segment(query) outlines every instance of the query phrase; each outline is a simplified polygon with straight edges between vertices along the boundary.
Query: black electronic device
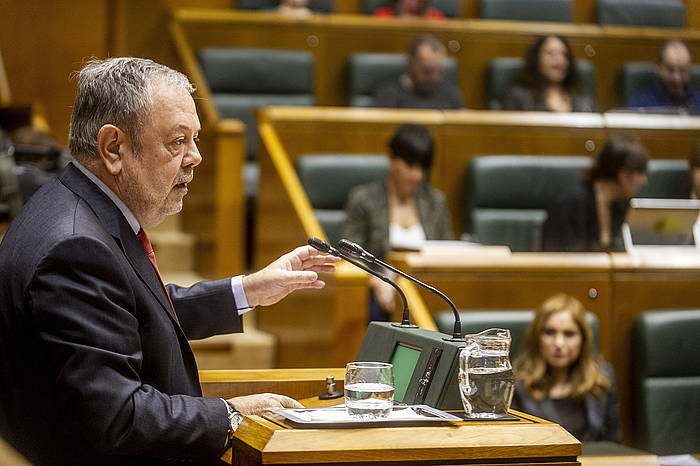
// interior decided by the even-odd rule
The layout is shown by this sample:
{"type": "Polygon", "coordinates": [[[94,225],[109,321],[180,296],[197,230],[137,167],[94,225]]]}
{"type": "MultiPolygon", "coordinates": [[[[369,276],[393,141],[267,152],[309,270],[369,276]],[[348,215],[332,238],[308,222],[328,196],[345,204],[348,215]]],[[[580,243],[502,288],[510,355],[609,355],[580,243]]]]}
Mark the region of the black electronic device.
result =
{"type": "Polygon", "coordinates": [[[390,362],[394,365],[395,401],[410,404],[425,404],[443,410],[459,410],[463,409],[458,386],[459,360],[459,350],[465,346],[464,342],[459,342],[445,340],[446,334],[425,329],[408,329],[394,326],[390,323],[382,322],[370,322],[356,360],[363,361],[390,362]]]}

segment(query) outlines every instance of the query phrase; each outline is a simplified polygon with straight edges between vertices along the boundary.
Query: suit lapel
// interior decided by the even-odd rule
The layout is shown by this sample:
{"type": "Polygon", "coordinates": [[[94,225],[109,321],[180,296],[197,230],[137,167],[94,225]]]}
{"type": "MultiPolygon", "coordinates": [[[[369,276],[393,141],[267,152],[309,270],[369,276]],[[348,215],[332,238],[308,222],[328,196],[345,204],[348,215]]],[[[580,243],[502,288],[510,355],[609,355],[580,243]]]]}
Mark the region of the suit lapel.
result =
{"type": "Polygon", "coordinates": [[[168,315],[175,326],[179,329],[179,325],[171,311],[170,304],[152,265],[135,234],[121,212],[106,194],[73,165],[69,164],[59,179],[62,183],[87,203],[98,218],[100,222],[113,237],[124,253],[127,259],[141,280],[147,287],[163,309],[168,315]]]}

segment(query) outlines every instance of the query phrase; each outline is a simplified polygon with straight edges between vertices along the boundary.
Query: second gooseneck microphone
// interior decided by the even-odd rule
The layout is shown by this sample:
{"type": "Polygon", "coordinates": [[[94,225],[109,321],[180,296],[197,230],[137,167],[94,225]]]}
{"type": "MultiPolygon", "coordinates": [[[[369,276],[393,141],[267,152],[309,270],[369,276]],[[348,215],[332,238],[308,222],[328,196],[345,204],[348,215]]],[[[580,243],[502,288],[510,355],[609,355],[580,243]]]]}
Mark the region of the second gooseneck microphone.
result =
{"type": "Polygon", "coordinates": [[[358,261],[351,255],[332,247],[329,243],[316,237],[310,237],[308,240],[308,244],[319,251],[325,252],[345,260],[368,273],[378,278],[394,287],[402,299],[403,305],[403,316],[401,324],[397,324],[397,326],[404,327],[418,327],[409,323],[409,314],[407,298],[399,286],[392,280],[385,275],[377,271],[358,261]]]}
{"type": "Polygon", "coordinates": [[[447,302],[453,312],[455,320],[452,337],[447,341],[464,341],[464,337],[462,333],[461,320],[458,312],[454,304],[445,294],[433,287],[407,274],[377,258],[372,254],[368,252],[361,246],[346,239],[341,239],[338,243],[339,250],[349,255],[365,261],[371,264],[377,264],[405,278],[437,295],[447,302]]]}

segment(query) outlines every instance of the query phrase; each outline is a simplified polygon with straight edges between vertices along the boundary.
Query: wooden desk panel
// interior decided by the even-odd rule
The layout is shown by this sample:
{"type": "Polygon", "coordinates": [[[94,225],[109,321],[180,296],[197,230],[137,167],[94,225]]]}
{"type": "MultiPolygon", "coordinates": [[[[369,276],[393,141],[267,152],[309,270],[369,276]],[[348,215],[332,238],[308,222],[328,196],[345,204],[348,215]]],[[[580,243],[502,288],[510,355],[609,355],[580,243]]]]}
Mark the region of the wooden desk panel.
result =
{"type": "Polygon", "coordinates": [[[337,390],[343,390],[345,368],[278,369],[246,370],[206,370],[200,371],[200,379],[204,397],[210,397],[229,398],[267,392],[282,394],[298,400],[317,396],[326,391],[326,376],[333,376],[337,385],[337,390]]]}
{"type": "Polygon", "coordinates": [[[627,134],[631,136],[638,137],[649,151],[652,158],[661,159],[674,158],[687,159],[694,149],[700,135],[700,118],[689,116],[675,116],[671,117],[660,115],[650,115],[615,113],[607,113],[602,116],[608,134],[627,134]]]}
{"type": "MultiPolygon", "coordinates": [[[[609,273],[610,263],[608,256],[603,253],[578,254],[542,253],[514,253],[505,257],[479,257],[477,253],[470,257],[424,257],[419,253],[391,253],[390,258],[399,268],[442,291],[453,300],[458,309],[468,310],[509,309],[536,309],[546,299],[557,293],[567,293],[579,299],[589,311],[595,313],[599,320],[601,352],[609,361],[615,348],[612,339],[612,319],[611,312],[612,292],[609,273]]],[[[438,297],[421,289],[421,293],[432,313],[447,310],[448,306],[438,297]]]]}
{"type": "Polygon", "coordinates": [[[516,412],[512,412],[520,417],[518,421],[484,422],[454,422],[444,426],[360,429],[294,429],[271,417],[250,416],[245,418],[235,435],[233,449],[233,463],[239,465],[284,464],[346,464],[365,465],[386,463],[395,465],[444,464],[517,464],[576,465],[581,449],[580,443],[560,426],[516,412]]]}

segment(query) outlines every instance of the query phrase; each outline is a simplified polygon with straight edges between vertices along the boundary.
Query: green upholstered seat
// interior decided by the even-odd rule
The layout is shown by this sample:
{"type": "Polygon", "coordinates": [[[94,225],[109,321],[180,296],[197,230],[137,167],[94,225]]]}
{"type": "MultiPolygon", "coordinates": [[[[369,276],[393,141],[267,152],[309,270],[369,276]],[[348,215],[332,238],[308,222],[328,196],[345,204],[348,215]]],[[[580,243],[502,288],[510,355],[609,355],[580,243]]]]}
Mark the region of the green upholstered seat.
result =
{"type": "Polygon", "coordinates": [[[598,0],[597,9],[598,23],[602,24],[678,28],[683,28],[685,23],[685,6],[683,0],[598,0]]]}
{"type": "Polygon", "coordinates": [[[496,156],[478,156],[471,159],[465,178],[463,211],[464,231],[471,233],[476,240],[484,244],[499,245],[507,245],[514,251],[536,251],[541,249],[541,228],[546,216],[546,210],[549,203],[557,194],[579,182],[582,170],[590,165],[591,158],[583,156],[530,156],[498,155],[496,156]]]}
{"type": "Polygon", "coordinates": [[[304,52],[281,50],[238,48],[202,48],[197,55],[202,71],[211,91],[213,101],[223,118],[239,118],[246,126],[246,162],[243,173],[249,226],[246,231],[251,231],[255,199],[257,195],[259,180],[259,170],[256,159],[258,135],[255,112],[258,107],[277,105],[308,106],[315,104],[313,84],[314,64],[312,55],[304,52]]]}
{"type": "MultiPolygon", "coordinates": [[[[655,70],[656,64],[653,62],[628,62],[623,65],[619,75],[619,84],[620,106],[627,106],[631,98],[654,84],[656,80],[655,75],[655,70]]],[[[691,69],[691,87],[696,88],[700,88],[700,65],[693,65],[691,69]]]]}
{"type": "Polygon", "coordinates": [[[254,112],[258,107],[276,105],[292,105],[301,106],[314,104],[313,87],[314,62],[311,53],[282,50],[235,48],[204,48],[199,51],[199,62],[212,94],[213,99],[222,117],[241,119],[247,126],[246,151],[248,160],[255,160],[257,137],[257,126],[254,112]]]}
{"type": "MultiPolygon", "coordinates": [[[[439,10],[447,16],[445,17],[452,18],[460,17],[460,0],[432,0],[429,5],[439,10]]],[[[363,5],[363,10],[365,14],[372,14],[377,8],[385,6],[389,3],[385,0],[364,0],[363,5]]]]}
{"type": "Polygon", "coordinates": [[[299,157],[296,162],[296,167],[298,175],[316,215],[329,240],[332,244],[336,244],[340,237],[346,216],[344,208],[350,191],[355,187],[388,176],[389,170],[388,158],[384,155],[374,154],[307,154],[299,157]]]}
{"type": "MultiPolygon", "coordinates": [[[[527,327],[533,318],[534,312],[530,310],[459,310],[460,317],[463,334],[474,334],[490,328],[501,328],[510,330],[512,339],[510,353],[512,359],[520,349],[527,327]]],[[[434,315],[438,331],[452,335],[454,324],[454,314],[450,311],[441,311],[434,315]]],[[[599,342],[598,329],[598,321],[596,315],[588,312],[587,319],[593,330],[594,338],[593,346],[597,351],[599,342]]]]}
{"type": "MultiPolygon", "coordinates": [[[[274,8],[279,4],[279,0],[238,0],[236,3],[237,8],[243,10],[270,10],[274,8]]],[[[308,4],[309,9],[317,13],[331,13],[335,11],[335,0],[310,0],[308,4]]]]}
{"type": "MultiPolygon", "coordinates": [[[[351,55],[348,60],[347,75],[348,105],[355,107],[369,107],[373,105],[373,96],[378,87],[398,79],[401,74],[405,72],[406,66],[406,55],[399,53],[356,53],[351,55]]],[[[445,63],[443,79],[457,86],[458,80],[457,62],[453,57],[447,56],[445,63]]]]}
{"type": "Polygon", "coordinates": [[[688,162],[683,159],[658,159],[649,161],[647,173],[648,175],[648,183],[639,193],[637,197],[654,198],[675,198],[679,199],[688,198],[691,190],[688,162]]]}
{"type": "MultiPolygon", "coordinates": [[[[507,92],[513,81],[516,75],[523,65],[524,61],[521,57],[501,57],[490,60],[487,69],[486,75],[487,105],[490,110],[499,110],[503,108],[503,102],[507,92]]],[[[595,71],[591,62],[584,59],[578,59],[577,64],[581,78],[584,91],[595,98],[596,92],[595,75],[595,71]]]]}
{"type": "Polygon", "coordinates": [[[700,354],[700,309],[690,310],[657,310],[645,312],[639,315],[635,323],[633,340],[634,350],[634,418],[637,446],[656,454],[665,455],[700,452],[700,354]]]}
{"type": "Polygon", "coordinates": [[[571,22],[572,18],[572,0],[480,0],[480,17],[484,19],[530,21],[565,22],[571,22]]]}

